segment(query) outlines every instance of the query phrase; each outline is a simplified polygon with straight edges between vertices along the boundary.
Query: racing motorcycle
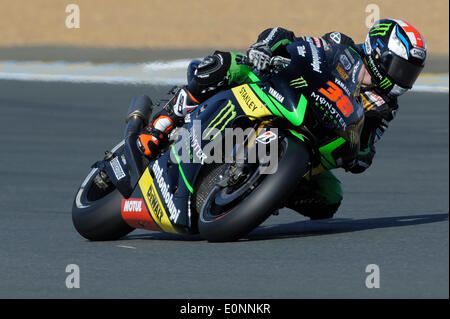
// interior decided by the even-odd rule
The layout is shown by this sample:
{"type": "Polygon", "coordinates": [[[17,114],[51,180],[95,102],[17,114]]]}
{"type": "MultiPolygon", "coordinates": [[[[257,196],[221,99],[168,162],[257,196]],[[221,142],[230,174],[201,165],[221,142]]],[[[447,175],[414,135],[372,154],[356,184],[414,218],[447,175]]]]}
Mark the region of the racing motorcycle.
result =
{"type": "MultiPolygon", "coordinates": [[[[359,139],[365,112],[359,97],[359,87],[354,74],[357,70],[349,69],[345,62],[354,58],[345,52],[335,68],[328,67],[326,49],[315,37],[294,42],[287,47],[291,59],[275,56],[270,61],[270,72],[264,74],[249,70],[249,82],[218,93],[199,105],[187,118],[182,128],[187,134],[180,134],[178,128],[171,134],[170,141],[159,157],[150,161],[138,149],[136,141],[141,130],[148,122],[154,105],[148,96],[134,98],[129,108],[123,140],[104,155],[104,159],[95,163],[76,193],[72,210],[72,220],[77,231],[88,240],[112,240],[119,239],[137,228],[185,235],[198,233],[208,241],[235,241],[246,235],[282,207],[301,183],[316,174],[335,168],[343,167],[354,159],[359,149],[359,139]],[[243,139],[232,138],[233,147],[225,148],[219,144],[236,128],[250,129],[243,139]],[[268,161],[260,158],[270,158],[277,163],[276,169],[267,174],[268,161]],[[224,154],[219,158],[232,160],[207,161],[213,152],[224,154]],[[250,162],[249,157],[255,150],[270,157],[260,156],[250,162]],[[190,160],[181,160],[180,150],[185,152],[190,160]]],[[[246,58],[242,57],[240,63],[248,64],[246,58]]]]}

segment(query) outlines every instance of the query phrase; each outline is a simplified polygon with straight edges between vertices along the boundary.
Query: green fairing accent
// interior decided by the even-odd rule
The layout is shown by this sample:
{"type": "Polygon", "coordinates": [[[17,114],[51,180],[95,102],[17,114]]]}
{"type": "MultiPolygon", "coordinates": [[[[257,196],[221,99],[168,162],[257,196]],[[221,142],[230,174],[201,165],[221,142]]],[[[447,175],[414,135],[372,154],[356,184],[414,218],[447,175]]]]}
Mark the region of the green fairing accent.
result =
{"type": "Polygon", "coordinates": [[[280,45],[287,45],[293,42],[291,42],[291,41],[287,39],[284,39],[277,42],[277,43],[270,48],[273,53],[280,45]]]}
{"type": "Polygon", "coordinates": [[[302,141],[304,141],[304,137],[300,134],[292,130],[289,130],[291,133],[292,134],[298,138],[302,141]]]}
{"type": "Polygon", "coordinates": [[[286,108],[276,100],[273,98],[269,96],[272,102],[282,114],[283,116],[289,120],[292,124],[296,126],[300,126],[303,122],[304,117],[306,109],[307,103],[308,102],[304,95],[302,94],[299,100],[298,105],[296,111],[291,112],[291,111],[286,110],[286,108]]]}
{"type": "Polygon", "coordinates": [[[349,46],[349,50],[350,49],[356,53],[357,55],[361,57],[360,53],[351,46],[349,46]]]}
{"type": "Polygon", "coordinates": [[[315,176],[311,182],[314,184],[314,192],[319,196],[325,199],[327,204],[332,204],[339,203],[343,198],[343,193],[340,181],[335,177],[333,173],[329,171],[322,172],[322,174],[315,176]]]}
{"type": "Polygon", "coordinates": [[[228,84],[234,83],[239,85],[240,84],[248,82],[249,75],[252,74],[252,69],[250,66],[243,64],[237,64],[236,62],[236,58],[238,55],[241,56],[246,56],[242,53],[236,52],[230,52],[231,58],[231,64],[227,72],[228,84]]]}
{"type": "Polygon", "coordinates": [[[317,175],[312,176],[309,180],[302,183],[297,188],[295,196],[298,196],[303,198],[307,198],[323,200],[325,204],[331,205],[339,203],[343,198],[343,191],[340,182],[331,171],[325,171],[317,175]]]}
{"type": "Polygon", "coordinates": [[[371,151],[370,147],[367,147],[366,149],[359,151],[358,155],[359,154],[360,155],[365,155],[369,154],[370,150],[371,151]]]}
{"type": "MultiPolygon", "coordinates": [[[[249,84],[249,85],[258,97],[258,98],[262,100],[262,101],[269,109],[272,113],[276,116],[282,117],[282,114],[280,112],[272,102],[265,92],[262,91],[258,85],[254,84],[249,84]]],[[[257,78],[255,74],[254,76],[257,78]]]]}
{"type": "Polygon", "coordinates": [[[344,138],[340,137],[335,140],[319,148],[319,150],[322,156],[325,160],[326,161],[322,161],[322,164],[328,169],[335,168],[336,164],[335,160],[332,156],[332,152],[335,150],[344,143],[347,141],[344,138]]]}
{"type": "Polygon", "coordinates": [[[261,80],[252,72],[251,71],[248,75],[249,79],[253,82],[260,82],[261,80]]]}
{"type": "MultiPolygon", "coordinates": [[[[276,100],[269,96],[257,85],[253,83],[248,84],[258,97],[269,109],[275,116],[283,117],[287,118],[290,122],[296,126],[302,125],[307,105],[307,100],[303,94],[301,96],[298,103],[297,110],[294,112],[287,111],[285,107],[276,100]]],[[[261,80],[252,72],[248,73],[248,78],[253,82],[258,82],[261,80]]]]}
{"type": "Polygon", "coordinates": [[[189,191],[190,191],[193,195],[194,191],[192,187],[189,183],[185,175],[184,174],[183,170],[181,166],[179,157],[175,150],[174,146],[172,144],[171,148],[176,160],[178,164],[179,170],[185,184],[189,191]]]}
{"type": "Polygon", "coordinates": [[[368,139],[368,142],[367,142],[369,146],[367,146],[364,150],[360,150],[358,154],[361,155],[366,155],[368,154],[372,151],[370,145],[372,145],[374,144],[373,140],[374,142],[374,137],[373,133],[371,133],[368,139]]]}

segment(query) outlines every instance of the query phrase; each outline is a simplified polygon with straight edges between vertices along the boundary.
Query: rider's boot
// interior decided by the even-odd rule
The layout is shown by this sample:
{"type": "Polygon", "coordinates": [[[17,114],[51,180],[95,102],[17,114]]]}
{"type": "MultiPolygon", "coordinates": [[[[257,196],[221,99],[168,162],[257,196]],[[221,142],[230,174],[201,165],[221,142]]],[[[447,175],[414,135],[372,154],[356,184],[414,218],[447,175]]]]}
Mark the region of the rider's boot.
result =
{"type": "Polygon", "coordinates": [[[161,150],[168,142],[168,136],[175,127],[183,126],[184,121],[184,117],[189,113],[193,111],[199,103],[186,88],[182,88],[177,91],[172,99],[164,106],[162,111],[143,129],[137,140],[137,144],[141,152],[150,159],[156,158],[159,154],[161,150]]]}

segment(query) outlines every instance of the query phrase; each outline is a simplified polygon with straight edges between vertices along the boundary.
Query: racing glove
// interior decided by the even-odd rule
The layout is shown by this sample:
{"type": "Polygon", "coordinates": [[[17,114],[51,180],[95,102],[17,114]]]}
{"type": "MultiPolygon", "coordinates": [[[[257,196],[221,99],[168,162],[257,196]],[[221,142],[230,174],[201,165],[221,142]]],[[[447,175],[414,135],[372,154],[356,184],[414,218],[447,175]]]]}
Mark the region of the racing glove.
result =
{"type": "Polygon", "coordinates": [[[249,60],[249,61],[253,66],[253,67],[259,71],[264,71],[268,68],[270,61],[271,56],[272,58],[272,53],[267,43],[263,42],[258,42],[254,44],[253,44],[247,52],[247,56],[249,60]]]}

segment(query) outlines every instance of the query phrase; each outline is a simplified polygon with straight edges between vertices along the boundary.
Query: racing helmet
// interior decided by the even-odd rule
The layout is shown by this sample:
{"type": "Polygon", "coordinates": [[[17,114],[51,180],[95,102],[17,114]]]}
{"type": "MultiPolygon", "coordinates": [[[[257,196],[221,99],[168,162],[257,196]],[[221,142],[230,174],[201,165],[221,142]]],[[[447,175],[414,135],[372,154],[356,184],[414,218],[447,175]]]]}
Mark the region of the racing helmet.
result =
{"type": "Polygon", "coordinates": [[[402,20],[392,19],[382,19],[375,22],[369,31],[363,45],[364,61],[366,67],[372,78],[372,81],[376,86],[375,90],[383,94],[387,94],[397,96],[402,94],[412,87],[424,67],[426,56],[426,44],[424,39],[416,29],[406,22],[402,20]]]}

